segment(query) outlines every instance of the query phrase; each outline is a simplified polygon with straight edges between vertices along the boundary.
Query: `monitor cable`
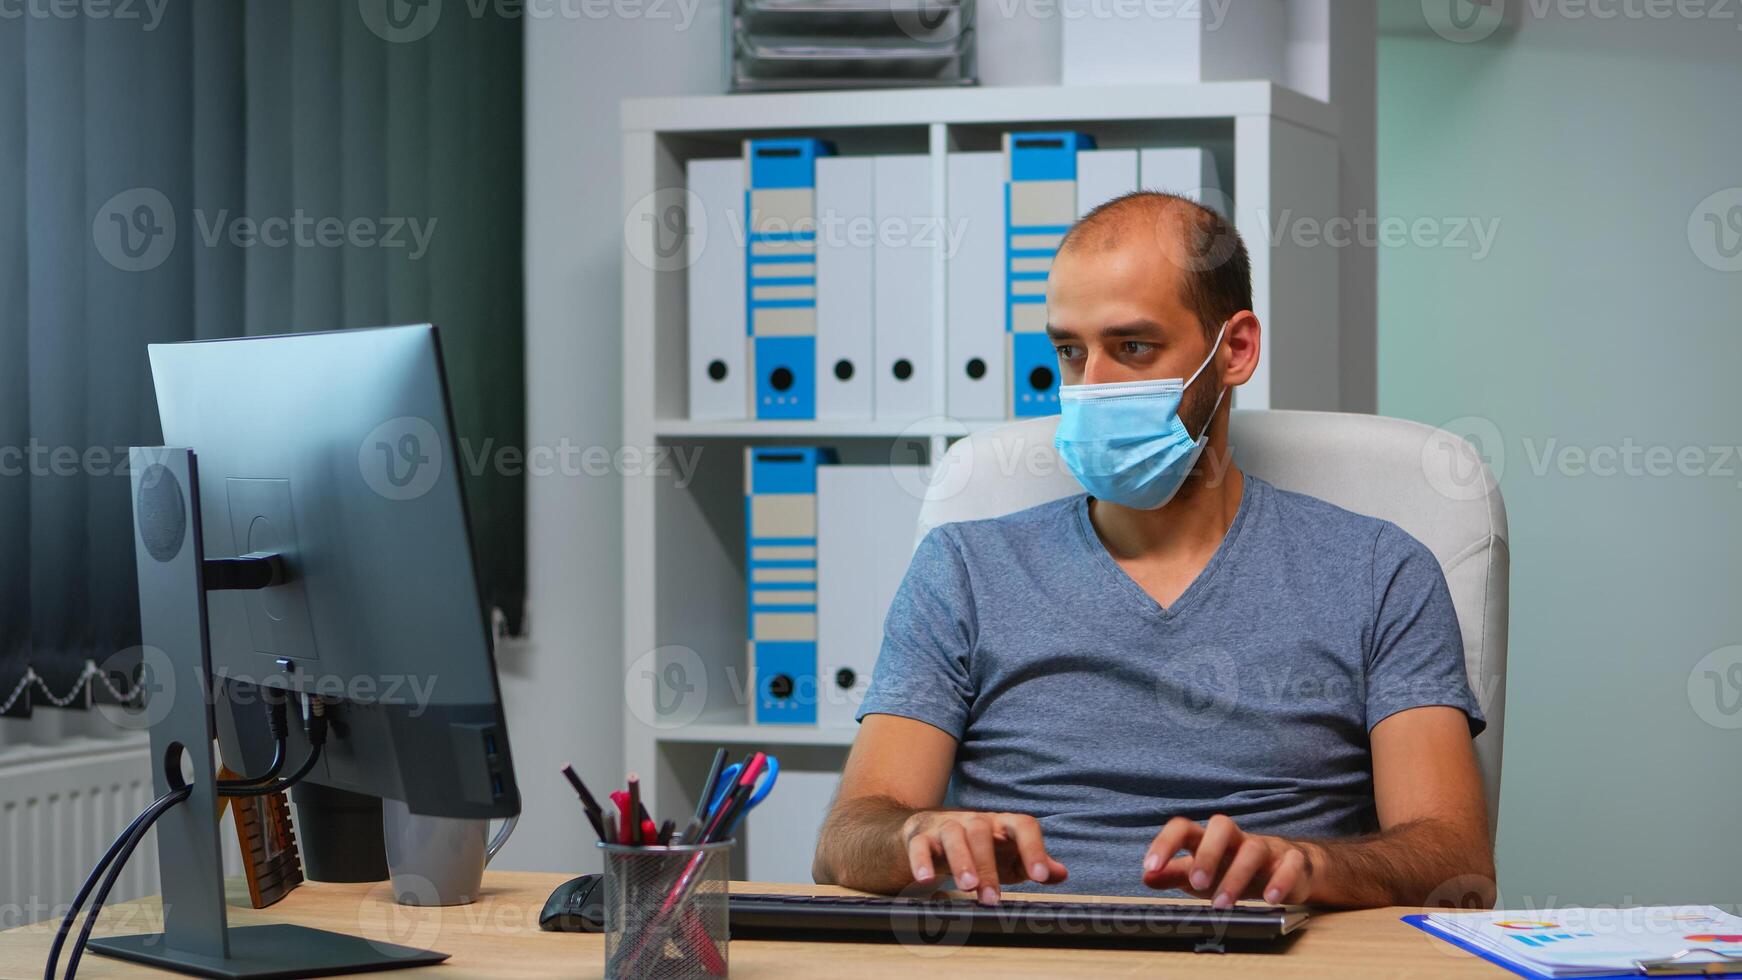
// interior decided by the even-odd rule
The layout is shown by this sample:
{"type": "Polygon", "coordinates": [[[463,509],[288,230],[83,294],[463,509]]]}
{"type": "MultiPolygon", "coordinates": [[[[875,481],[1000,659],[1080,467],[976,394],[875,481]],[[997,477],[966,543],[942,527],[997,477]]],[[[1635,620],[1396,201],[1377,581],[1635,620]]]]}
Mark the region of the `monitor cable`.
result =
{"type": "Polygon", "coordinates": [[[275,742],[274,756],[267,770],[259,775],[220,780],[217,785],[221,791],[253,786],[274,781],[281,772],[286,761],[288,738],[288,712],[286,704],[287,693],[270,688],[261,688],[266,705],[269,730],[275,742]]]}
{"type": "Polygon", "coordinates": [[[69,980],[75,975],[77,963],[99,908],[119,874],[120,869],[139,841],[160,816],[174,806],[183,802],[192,794],[192,788],[184,784],[155,800],[120,833],[79,889],[58,930],[45,965],[44,980],[54,980],[54,971],[74,920],[106,869],[110,872],[104,879],[100,893],[74,947],[67,974],[69,980]]]}
{"type": "MultiPolygon", "coordinates": [[[[44,980],[54,980],[54,970],[72,925],[88,897],[92,899],[91,909],[72,948],[68,961],[66,980],[74,980],[77,968],[98,915],[127,861],[151,827],[164,812],[188,799],[193,788],[180,781],[179,772],[174,779],[179,784],[152,803],[122,831],[81,886],[58,931],[45,966],[44,980]]],[[[311,749],[301,766],[290,776],[260,785],[235,785],[249,780],[224,781],[218,795],[229,797],[247,797],[269,795],[287,790],[308,775],[319,760],[328,729],[324,700],[317,696],[305,698],[305,730],[311,749]]]]}
{"type": "Polygon", "coordinates": [[[310,745],[308,754],[295,772],[285,778],[259,784],[245,785],[234,785],[231,780],[219,786],[219,795],[231,798],[265,796],[286,791],[306,777],[319,762],[328,729],[324,700],[317,695],[306,699],[305,733],[310,745]]]}

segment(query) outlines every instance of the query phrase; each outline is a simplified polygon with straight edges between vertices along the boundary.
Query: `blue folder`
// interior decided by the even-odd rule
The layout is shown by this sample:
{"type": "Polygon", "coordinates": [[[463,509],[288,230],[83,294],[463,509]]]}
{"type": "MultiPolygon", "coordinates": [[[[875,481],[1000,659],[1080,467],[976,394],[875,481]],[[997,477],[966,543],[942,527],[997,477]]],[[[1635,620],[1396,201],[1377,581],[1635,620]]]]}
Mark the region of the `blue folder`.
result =
{"type": "MultiPolygon", "coordinates": [[[[1509,962],[1474,944],[1454,936],[1430,923],[1425,914],[1415,914],[1401,917],[1403,921],[1433,936],[1444,940],[1480,958],[1530,980],[1557,980],[1546,974],[1537,972],[1521,964],[1509,962]]],[[[1639,970],[1620,973],[1581,977],[1577,980],[1636,980],[1645,974],[1639,970]]],[[[1685,974],[1689,976],[1722,977],[1742,977],[1742,972],[1730,972],[1721,974],[1685,974]]]]}

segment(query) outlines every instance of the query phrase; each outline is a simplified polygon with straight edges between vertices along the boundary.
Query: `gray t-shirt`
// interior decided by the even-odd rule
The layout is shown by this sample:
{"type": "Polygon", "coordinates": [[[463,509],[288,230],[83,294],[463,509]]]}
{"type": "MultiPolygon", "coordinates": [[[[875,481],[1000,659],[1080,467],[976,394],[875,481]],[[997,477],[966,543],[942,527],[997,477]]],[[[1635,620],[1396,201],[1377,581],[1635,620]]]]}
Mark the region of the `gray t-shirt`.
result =
{"type": "Polygon", "coordinates": [[[892,604],[878,663],[859,714],[895,714],[931,724],[959,740],[949,805],[978,810],[1025,812],[1039,818],[1051,853],[1070,870],[1070,892],[1142,895],[1141,861],[1156,831],[1176,814],[1200,821],[1224,812],[1249,832],[1299,837],[1341,837],[1377,830],[1368,733],[1381,719],[1410,707],[1448,704],[1466,713],[1474,736],[1485,724],[1468,686],[1456,616],[1441,570],[1429,550],[1399,528],[1248,477],[1236,518],[1211,561],[1170,608],[1162,608],[1116,564],[1090,524],[1087,496],[1073,496],[1001,518],[944,525],[926,535],[892,604]]]}

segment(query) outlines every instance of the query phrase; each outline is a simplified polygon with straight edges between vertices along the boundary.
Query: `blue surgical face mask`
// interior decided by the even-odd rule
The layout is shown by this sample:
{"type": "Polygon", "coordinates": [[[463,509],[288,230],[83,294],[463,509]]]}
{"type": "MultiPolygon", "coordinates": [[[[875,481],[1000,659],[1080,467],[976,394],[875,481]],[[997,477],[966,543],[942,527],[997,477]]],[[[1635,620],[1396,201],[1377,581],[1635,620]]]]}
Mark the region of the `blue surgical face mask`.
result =
{"type": "MultiPolygon", "coordinates": [[[[1206,359],[1189,379],[1161,379],[1059,387],[1061,414],[1054,445],[1066,466],[1093,497],[1123,506],[1143,510],[1159,509],[1173,498],[1203,450],[1210,422],[1194,438],[1177,414],[1185,391],[1213,361],[1227,327],[1224,321],[1206,359]]],[[[1227,391],[1224,387],[1209,416],[1212,421],[1227,391]]]]}

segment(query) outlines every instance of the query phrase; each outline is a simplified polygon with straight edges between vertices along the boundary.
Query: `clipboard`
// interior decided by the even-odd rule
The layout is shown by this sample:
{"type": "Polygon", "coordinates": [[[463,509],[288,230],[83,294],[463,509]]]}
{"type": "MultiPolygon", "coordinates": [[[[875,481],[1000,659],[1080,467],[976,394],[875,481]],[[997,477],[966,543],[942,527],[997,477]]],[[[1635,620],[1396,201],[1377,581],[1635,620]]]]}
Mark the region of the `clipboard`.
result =
{"type": "MultiPolygon", "coordinates": [[[[1694,976],[1711,978],[1742,977],[1742,961],[1682,963],[1680,958],[1702,950],[1691,949],[1682,951],[1669,959],[1640,962],[1635,970],[1617,973],[1581,976],[1573,980],[1635,980],[1643,976],[1694,976]]],[[[1522,964],[1509,962],[1482,948],[1433,925],[1424,913],[1401,916],[1402,921],[1480,958],[1528,980],[1568,980],[1537,972],[1522,964]]]]}

